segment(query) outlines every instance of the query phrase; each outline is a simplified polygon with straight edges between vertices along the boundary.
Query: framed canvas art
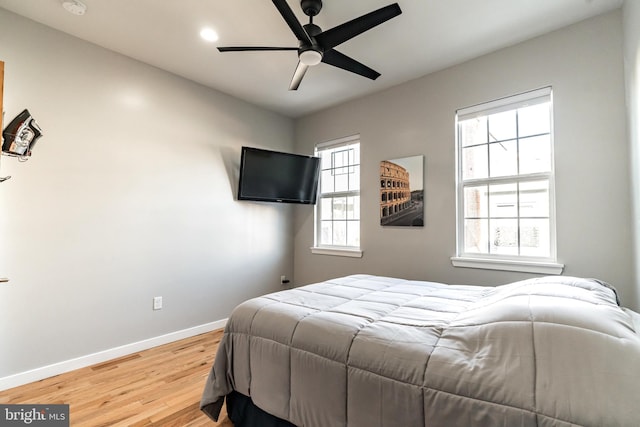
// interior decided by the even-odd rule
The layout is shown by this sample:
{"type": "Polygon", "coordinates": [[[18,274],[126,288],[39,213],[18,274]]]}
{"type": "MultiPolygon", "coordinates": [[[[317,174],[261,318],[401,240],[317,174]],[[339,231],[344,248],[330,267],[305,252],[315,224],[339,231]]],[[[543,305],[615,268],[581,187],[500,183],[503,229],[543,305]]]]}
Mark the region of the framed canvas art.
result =
{"type": "Polygon", "coordinates": [[[424,155],[415,156],[381,161],[380,166],[380,225],[385,226],[397,226],[420,227],[424,225],[424,155]]]}

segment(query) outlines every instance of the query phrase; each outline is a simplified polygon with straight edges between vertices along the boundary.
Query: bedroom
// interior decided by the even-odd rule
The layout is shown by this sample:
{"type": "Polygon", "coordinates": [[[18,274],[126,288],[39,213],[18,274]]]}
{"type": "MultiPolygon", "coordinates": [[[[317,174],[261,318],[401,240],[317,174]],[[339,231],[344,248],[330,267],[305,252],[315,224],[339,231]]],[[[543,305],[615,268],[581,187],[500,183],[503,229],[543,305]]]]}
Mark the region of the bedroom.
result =
{"type": "MultiPolygon", "coordinates": [[[[621,9],[449,68],[374,95],[296,119],[260,108],[0,10],[0,60],[5,61],[4,108],[9,116],[28,106],[46,132],[31,160],[23,164],[2,157],[0,175],[13,177],[1,185],[0,275],[12,280],[0,286],[0,389],[56,370],[57,364],[149,340],[158,343],[220,326],[235,305],[251,297],[280,289],[279,277],[286,274],[297,285],[358,272],[458,283],[495,284],[517,280],[529,275],[452,267],[450,259],[455,252],[455,220],[453,116],[457,108],[551,84],[556,94],[556,156],[559,259],[565,264],[564,274],[599,278],[617,286],[625,306],[639,310],[637,246],[638,164],[638,121],[637,52],[640,45],[640,12],[637,2],[627,1],[621,9]],[[235,203],[232,180],[241,145],[260,145],[285,151],[312,152],[313,144],[356,133],[367,148],[362,182],[376,182],[377,164],[383,159],[425,154],[425,228],[408,230],[381,229],[377,215],[362,218],[363,258],[357,259],[314,255],[308,251],[313,242],[313,214],[309,208],[235,203]],[[162,295],[165,305],[159,312],[151,309],[152,297],[162,295]]],[[[376,197],[364,197],[362,212],[376,211],[376,197]]]]}

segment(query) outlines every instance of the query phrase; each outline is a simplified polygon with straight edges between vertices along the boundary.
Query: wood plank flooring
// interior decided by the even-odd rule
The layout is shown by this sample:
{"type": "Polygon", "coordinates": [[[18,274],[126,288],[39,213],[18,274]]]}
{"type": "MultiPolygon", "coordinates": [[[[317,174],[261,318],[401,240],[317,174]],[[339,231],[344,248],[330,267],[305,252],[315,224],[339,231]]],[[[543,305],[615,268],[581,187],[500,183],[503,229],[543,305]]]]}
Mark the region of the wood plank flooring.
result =
{"type": "Polygon", "coordinates": [[[0,404],[70,404],[70,424],[74,427],[126,426],[131,427],[153,426],[198,427],[233,427],[224,407],[219,422],[215,423],[199,410],[199,402],[206,378],[212,365],[222,334],[222,329],[203,334],[46,379],[0,392],[0,404]]]}

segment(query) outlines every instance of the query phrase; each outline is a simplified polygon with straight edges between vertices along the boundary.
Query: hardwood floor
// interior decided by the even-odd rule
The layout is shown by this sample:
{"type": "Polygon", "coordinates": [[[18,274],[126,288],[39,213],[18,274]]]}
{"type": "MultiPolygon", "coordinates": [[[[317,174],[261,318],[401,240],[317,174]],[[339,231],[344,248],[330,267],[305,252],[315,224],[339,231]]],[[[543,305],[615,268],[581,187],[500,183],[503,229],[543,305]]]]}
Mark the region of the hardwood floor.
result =
{"type": "Polygon", "coordinates": [[[124,426],[137,427],[148,426],[205,427],[233,427],[224,407],[219,422],[215,423],[199,410],[199,403],[205,380],[212,365],[223,330],[217,330],[67,373],[33,383],[0,392],[0,404],[70,404],[70,424],[74,427],[124,426]]]}

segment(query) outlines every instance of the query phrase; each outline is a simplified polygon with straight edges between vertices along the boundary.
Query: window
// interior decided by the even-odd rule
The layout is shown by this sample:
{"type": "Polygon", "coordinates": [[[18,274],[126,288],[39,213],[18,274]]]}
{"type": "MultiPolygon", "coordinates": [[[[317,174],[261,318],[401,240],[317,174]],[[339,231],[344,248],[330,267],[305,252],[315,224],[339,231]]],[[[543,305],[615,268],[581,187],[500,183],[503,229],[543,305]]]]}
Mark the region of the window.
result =
{"type": "Polygon", "coordinates": [[[530,92],[459,110],[456,116],[457,138],[457,256],[451,259],[455,266],[523,271],[553,274],[560,273],[563,266],[556,263],[555,236],[552,107],[551,87],[530,92]]]}
{"type": "Polygon", "coordinates": [[[351,256],[361,257],[360,248],[360,150],[359,135],[317,145],[316,154],[321,160],[321,166],[318,201],[315,210],[315,245],[312,249],[314,253],[351,256]]]}

